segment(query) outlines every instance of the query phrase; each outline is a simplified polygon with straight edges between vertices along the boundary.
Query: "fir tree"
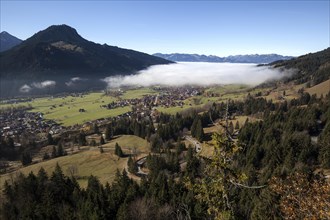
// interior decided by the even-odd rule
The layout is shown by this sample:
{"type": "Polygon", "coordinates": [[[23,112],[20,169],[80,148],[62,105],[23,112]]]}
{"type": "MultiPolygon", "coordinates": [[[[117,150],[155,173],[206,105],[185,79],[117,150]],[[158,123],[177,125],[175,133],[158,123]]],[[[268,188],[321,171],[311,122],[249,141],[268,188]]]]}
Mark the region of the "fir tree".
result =
{"type": "Polygon", "coordinates": [[[110,140],[112,139],[113,135],[113,130],[111,125],[109,123],[106,128],[105,135],[105,139],[109,141],[110,140]]]}
{"type": "Polygon", "coordinates": [[[231,134],[233,134],[234,130],[234,127],[232,122],[231,120],[228,126],[228,132],[231,134]]]}
{"type": "Polygon", "coordinates": [[[194,120],[190,130],[191,130],[191,133],[192,137],[196,137],[196,131],[198,120],[198,116],[196,116],[194,120]]]}
{"type": "Polygon", "coordinates": [[[102,135],[101,134],[100,143],[102,145],[106,144],[105,143],[105,141],[102,135]]]}
{"type": "Polygon", "coordinates": [[[204,133],[202,125],[201,119],[199,118],[196,125],[195,136],[197,140],[202,141],[204,137],[204,133]]]}
{"type": "Polygon", "coordinates": [[[138,171],[137,166],[136,166],[134,161],[133,160],[131,156],[130,156],[127,163],[128,165],[128,170],[129,172],[134,174],[135,173],[138,171]]]}
{"type": "Polygon", "coordinates": [[[28,165],[32,163],[32,159],[30,153],[24,152],[22,155],[21,161],[23,166],[24,166],[28,165]]]}
{"type": "Polygon", "coordinates": [[[51,156],[52,158],[56,158],[57,157],[57,153],[56,148],[57,147],[53,146],[51,156]]]}
{"type": "Polygon", "coordinates": [[[115,154],[119,157],[124,157],[124,154],[121,148],[117,142],[115,145],[115,154]]]}
{"type": "Polygon", "coordinates": [[[47,135],[48,145],[53,145],[54,143],[54,141],[52,136],[49,132],[47,135]]]}
{"type": "Polygon", "coordinates": [[[99,129],[97,124],[95,122],[94,127],[93,129],[95,134],[99,134],[99,129]]]}
{"type": "Polygon", "coordinates": [[[64,156],[64,151],[63,147],[61,143],[60,142],[57,148],[56,155],[58,157],[64,156]]]}
{"type": "Polygon", "coordinates": [[[43,156],[43,160],[48,160],[50,157],[48,153],[46,151],[43,156]]]}
{"type": "Polygon", "coordinates": [[[78,141],[80,146],[86,146],[86,141],[85,134],[81,133],[80,132],[78,141]]]}
{"type": "Polygon", "coordinates": [[[239,130],[240,126],[239,125],[239,121],[236,121],[235,128],[235,130],[239,130]]]}

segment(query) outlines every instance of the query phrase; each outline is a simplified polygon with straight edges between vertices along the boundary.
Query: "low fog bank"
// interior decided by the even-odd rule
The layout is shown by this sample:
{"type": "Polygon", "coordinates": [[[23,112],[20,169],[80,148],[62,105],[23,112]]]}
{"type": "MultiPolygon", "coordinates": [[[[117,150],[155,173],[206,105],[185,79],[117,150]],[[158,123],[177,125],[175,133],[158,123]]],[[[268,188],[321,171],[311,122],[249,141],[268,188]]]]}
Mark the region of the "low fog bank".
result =
{"type": "Polygon", "coordinates": [[[163,85],[172,86],[195,85],[205,86],[219,84],[223,85],[226,84],[238,84],[257,85],[268,80],[278,79],[285,75],[284,73],[266,66],[257,67],[257,64],[216,63],[204,63],[180,62],[180,63],[161,65],[154,65],[145,70],[139,71],[137,75],[108,77],[103,80],[108,84],[108,87],[133,86],[142,86],[163,85]]]}
{"type": "Polygon", "coordinates": [[[215,63],[180,63],[164,65],[155,65],[141,71],[134,75],[122,76],[118,76],[103,78],[97,74],[84,75],[84,77],[58,77],[47,75],[42,79],[38,80],[20,79],[10,80],[0,79],[0,98],[13,97],[19,96],[48,95],[60,93],[83,92],[101,90],[105,89],[106,87],[115,88],[123,86],[151,86],[155,85],[174,86],[194,85],[205,86],[231,84],[239,84],[256,85],[269,80],[278,79],[282,77],[291,75],[294,71],[282,71],[266,66],[258,66],[254,64],[215,63]]]}
{"type": "Polygon", "coordinates": [[[52,80],[45,80],[47,81],[38,82],[34,82],[29,85],[28,84],[24,84],[20,89],[20,92],[24,93],[28,93],[29,92],[33,89],[35,88],[38,89],[42,89],[54,87],[56,84],[56,82],[52,80]]]}
{"type": "Polygon", "coordinates": [[[24,97],[44,95],[52,95],[62,93],[82,92],[102,90],[106,88],[107,84],[99,78],[95,79],[89,79],[77,77],[71,78],[54,78],[46,80],[41,80],[39,81],[23,79],[7,80],[0,80],[0,99],[12,98],[17,97],[24,97]]]}

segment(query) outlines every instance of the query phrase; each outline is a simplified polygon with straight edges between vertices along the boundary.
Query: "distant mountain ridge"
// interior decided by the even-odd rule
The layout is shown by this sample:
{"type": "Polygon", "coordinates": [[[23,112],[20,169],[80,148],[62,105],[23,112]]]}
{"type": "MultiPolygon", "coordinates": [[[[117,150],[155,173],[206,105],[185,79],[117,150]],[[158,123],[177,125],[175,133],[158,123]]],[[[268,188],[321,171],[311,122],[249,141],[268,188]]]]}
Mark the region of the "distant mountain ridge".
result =
{"type": "Polygon", "coordinates": [[[207,56],[207,55],[192,54],[176,53],[169,54],[155,53],[154,56],[156,56],[169,60],[176,62],[214,62],[221,63],[225,62],[232,63],[258,63],[256,64],[265,63],[269,63],[280,60],[288,60],[293,58],[295,57],[289,56],[284,56],[276,54],[268,54],[240,55],[230,56],[224,57],[220,57],[211,55],[207,56]]]}
{"type": "Polygon", "coordinates": [[[12,35],[5,31],[4,31],[0,33],[0,52],[2,52],[10,49],[15,46],[20,44],[22,41],[22,40],[12,35]]]}

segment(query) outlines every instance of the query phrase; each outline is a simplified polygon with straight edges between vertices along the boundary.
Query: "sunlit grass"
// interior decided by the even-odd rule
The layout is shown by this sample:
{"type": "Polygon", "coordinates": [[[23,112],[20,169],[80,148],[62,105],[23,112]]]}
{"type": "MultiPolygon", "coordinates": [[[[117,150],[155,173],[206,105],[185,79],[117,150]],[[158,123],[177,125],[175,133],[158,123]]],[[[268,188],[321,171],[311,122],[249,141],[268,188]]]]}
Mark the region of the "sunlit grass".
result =
{"type": "Polygon", "coordinates": [[[151,88],[145,87],[142,88],[129,90],[125,91],[121,97],[123,99],[128,99],[141,98],[146,95],[154,95],[159,93],[157,92],[151,88]]]}
{"type": "Polygon", "coordinates": [[[91,120],[95,120],[100,118],[111,117],[119,115],[127,112],[131,110],[131,106],[127,106],[109,110],[105,108],[101,108],[101,105],[105,105],[111,102],[116,100],[114,97],[106,96],[102,93],[89,93],[91,94],[84,95],[80,97],[76,97],[68,96],[61,98],[53,98],[49,97],[43,98],[37,98],[30,102],[21,103],[9,105],[0,105],[0,108],[4,108],[22,106],[27,106],[31,105],[33,112],[40,112],[44,113],[44,119],[52,119],[61,124],[67,126],[76,124],[80,124],[91,120]],[[85,109],[87,112],[79,112],[79,109],[85,109]]]}
{"type": "Polygon", "coordinates": [[[31,172],[36,174],[42,166],[50,176],[58,162],[61,167],[65,175],[69,175],[68,167],[75,166],[77,169],[78,182],[84,188],[87,184],[87,178],[91,175],[98,177],[101,183],[105,184],[107,182],[111,183],[115,179],[115,174],[117,169],[121,171],[126,167],[128,158],[120,158],[114,154],[114,148],[116,141],[120,145],[125,153],[131,153],[131,149],[136,148],[141,153],[149,153],[149,143],[145,140],[136,136],[130,135],[124,135],[114,139],[104,145],[104,153],[101,154],[98,147],[87,147],[87,149],[78,153],[57,158],[45,161],[25,167],[24,167],[13,173],[0,175],[0,189],[2,188],[5,181],[15,177],[20,172],[27,175],[31,172]]]}

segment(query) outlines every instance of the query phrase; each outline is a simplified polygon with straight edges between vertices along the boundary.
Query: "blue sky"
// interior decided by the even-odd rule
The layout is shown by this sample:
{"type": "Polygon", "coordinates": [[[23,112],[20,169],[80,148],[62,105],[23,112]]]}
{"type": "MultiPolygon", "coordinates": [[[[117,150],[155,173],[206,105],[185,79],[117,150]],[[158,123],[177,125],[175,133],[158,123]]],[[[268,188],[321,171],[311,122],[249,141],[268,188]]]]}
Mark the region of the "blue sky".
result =
{"type": "Polygon", "coordinates": [[[321,1],[299,1],[295,0],[287,1],[280,0],[274,1],[5,1],[1,0],[1,31],[6,31],[24,40],[40,30],[44,29],[53,24],[67,24],[75,28],[81,36],[92,41],[142,51],[148,53],[154,53],[158,52],[169,53],[177,52],[224,56],[240,54],[273,53],[296,56],[328,48],[330,43],[329,26],[329,0],[321,1]]]}

